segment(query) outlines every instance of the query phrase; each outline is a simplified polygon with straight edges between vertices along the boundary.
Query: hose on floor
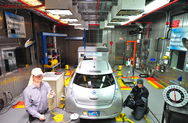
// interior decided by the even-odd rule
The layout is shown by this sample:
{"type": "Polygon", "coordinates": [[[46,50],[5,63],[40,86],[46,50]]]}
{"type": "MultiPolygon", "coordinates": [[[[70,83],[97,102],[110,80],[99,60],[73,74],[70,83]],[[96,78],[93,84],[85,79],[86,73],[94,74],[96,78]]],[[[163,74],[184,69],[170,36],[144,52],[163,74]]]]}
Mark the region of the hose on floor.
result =
{"type": "Polygon", "coordinates": [[[72,120],[70,119],[69,121],[65,122],[63,122],[63,114],[61,114],[57,112],[53,112],[51,111],[50,98],[48,97],[49,111],[54,115],[55,115],[53,118],[55,122],[59,122],[68,123],[72,120]]]}

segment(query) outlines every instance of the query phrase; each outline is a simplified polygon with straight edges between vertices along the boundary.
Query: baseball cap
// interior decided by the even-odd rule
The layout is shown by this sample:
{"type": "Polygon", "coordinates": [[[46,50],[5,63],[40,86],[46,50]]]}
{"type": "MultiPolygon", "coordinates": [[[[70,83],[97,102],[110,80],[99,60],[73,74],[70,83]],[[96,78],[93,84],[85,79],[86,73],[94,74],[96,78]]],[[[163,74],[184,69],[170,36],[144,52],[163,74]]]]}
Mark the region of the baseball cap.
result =
{"type": "Polygon", "coordinates": [[[42,70],[40,69],[42,68],[34,68],[31,73],[31,74],[35,76],[43,74],[42,70]]]}
{"type": "Polygon", "coordinates": [[[138,79],[137,82],[137,84],[143,84],[143,79],[138,79]]]}

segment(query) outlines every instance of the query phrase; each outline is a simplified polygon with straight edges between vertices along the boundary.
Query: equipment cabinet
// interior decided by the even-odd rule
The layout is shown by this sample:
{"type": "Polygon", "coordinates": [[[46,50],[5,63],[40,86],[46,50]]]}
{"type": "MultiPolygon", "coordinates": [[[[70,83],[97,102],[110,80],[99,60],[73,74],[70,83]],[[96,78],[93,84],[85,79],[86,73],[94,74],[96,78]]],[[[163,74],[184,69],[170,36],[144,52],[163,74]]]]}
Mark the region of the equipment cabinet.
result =
{"type": "Polygon", "coordinates": [[[62,93],[64,96],[64,73],[60,74],[61,75],[56,75],[55,72],[46,72],[43,76],[43,81],[48,82],[52,89],[56,95],[56,96],[55,98],[50,100],[51,109],[56,108],[54,107],[59,107],[61,103],[61,99],[62,93]]]}
{"type": "Polygon", "coordinates": [[[165,102],[164,107],[162,119],[162,122],[160,123],[164,123],[164,119],[166,122],[167,123],[187,123],[188,119],[188,104],[184,105],[186,106],[180,107],[174,107],[170,105],[165,102]]]}
{"type": "Polygon", "coordinates": [[[47,49],[48,59],[48,64],[44,64],[44,72],[57,72],[61,70],[61,64],[60,49],[58,48],[49,48],[47,49]]]}

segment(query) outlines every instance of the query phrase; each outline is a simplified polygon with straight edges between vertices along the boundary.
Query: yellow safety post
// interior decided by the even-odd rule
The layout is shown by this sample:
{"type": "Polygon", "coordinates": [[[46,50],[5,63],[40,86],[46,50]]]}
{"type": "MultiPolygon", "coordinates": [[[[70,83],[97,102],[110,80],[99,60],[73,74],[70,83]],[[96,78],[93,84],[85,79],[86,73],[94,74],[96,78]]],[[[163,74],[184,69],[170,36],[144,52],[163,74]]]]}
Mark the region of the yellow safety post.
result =
{"type": "Polygon", "coordinates": [[[65,65],[65,76],[69,76],[70,74],[69,69],[69,65],[65,65]]]}
{"type": "Polygon", "coordinates": [[[122,76],[122,66],[120,64],[119,69],[119,71],[117,75],[120,76],[122,76]]]}
{"type": "Polygon", "coordinates": [[[65,87],[67,87],[71,78],[72,77],[69,77],[65,79],[64,83],[65,87]]]}
{"type": "Polygon", "coordinates": [[[150,122],[146,116],[145,114],[144,117],[147,123],[151,123],[150,122]]]}

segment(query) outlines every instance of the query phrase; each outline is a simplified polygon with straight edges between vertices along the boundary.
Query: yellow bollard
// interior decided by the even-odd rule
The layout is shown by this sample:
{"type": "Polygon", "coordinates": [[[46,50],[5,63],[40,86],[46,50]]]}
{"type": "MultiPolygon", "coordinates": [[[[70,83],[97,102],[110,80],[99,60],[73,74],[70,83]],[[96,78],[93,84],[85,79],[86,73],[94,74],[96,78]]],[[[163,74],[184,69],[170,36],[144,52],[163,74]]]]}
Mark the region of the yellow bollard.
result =
{"type": "Polygon", "coordinates": [[[120,64],[119,69],[119,71],[122,71],[122,66],[120,64]]]}
{"type": "Polygon", "coordinates": [[[118,76],[122,76],[122,66],[120,64],[119,68],[119,72],[117,74],[118,76]]]}
{"type": "Polygon", "coordinates": [[[69,69],[69,65],[65,65],[65,76],[69,76],[70,74],[69,69]]]}

